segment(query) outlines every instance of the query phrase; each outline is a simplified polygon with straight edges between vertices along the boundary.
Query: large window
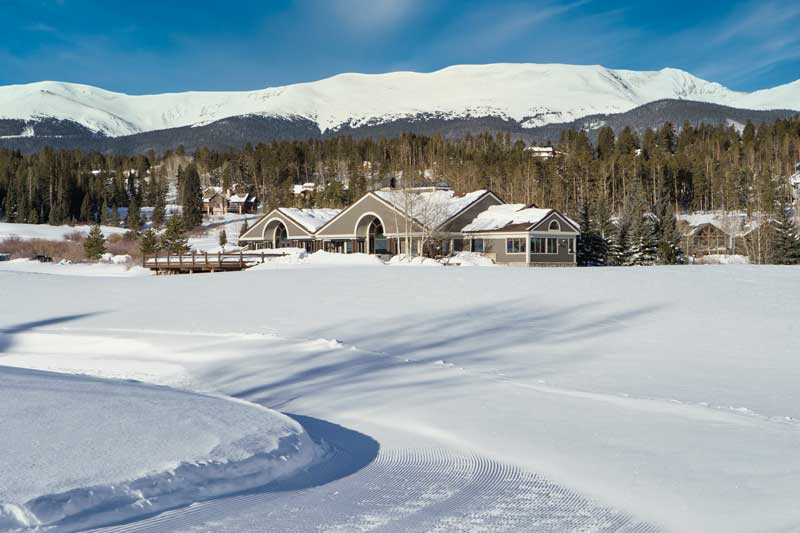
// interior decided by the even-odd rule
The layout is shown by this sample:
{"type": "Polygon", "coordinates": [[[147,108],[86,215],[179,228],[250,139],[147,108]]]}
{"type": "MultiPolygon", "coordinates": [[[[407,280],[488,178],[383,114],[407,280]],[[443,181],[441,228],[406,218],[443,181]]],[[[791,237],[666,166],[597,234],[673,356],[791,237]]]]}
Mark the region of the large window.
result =
{"type": "Polygon", "coordinates": [[[558,254],[558,238],[540,238],[536,237],[531,239],[531,253],[536,254],[558,254]]]}
{"type": "Polygon", "coordinates": [[[506,250],[507,254],[524,254],[526,251],[525,247],[526,239],[522,238],[508,238],[506,241],[506,250]]]}
{"type": "Polygon", "coordinates": [[[390,254],[389,245],[389,239],[384,234],[384,228],[378,219],[374,219],[370,226],[370,232],[371,244],[373,248],[372,253],[377,254],[390,254]]]}
{"type": "Polygon", "coordinates": [[[474,252],[483,253],[484,251],[484,243],[483,239],[473,239],[472,242],[472,250],[470,251],[474,252]]]}

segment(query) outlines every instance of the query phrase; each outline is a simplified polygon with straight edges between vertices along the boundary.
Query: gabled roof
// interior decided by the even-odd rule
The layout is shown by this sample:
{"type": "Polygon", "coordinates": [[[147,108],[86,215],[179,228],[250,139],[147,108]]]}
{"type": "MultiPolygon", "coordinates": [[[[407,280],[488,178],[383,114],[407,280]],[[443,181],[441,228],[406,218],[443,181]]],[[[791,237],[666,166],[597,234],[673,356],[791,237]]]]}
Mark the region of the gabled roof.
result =
{"type": "Polygon", "coordinates": [[[315,232],[341,212],[341,209],[323,208],[310,208],[306,209],[296,208],[277,208],[276,210],[288,217],[305,229],[311,233],[315,232]]]}
{"type": "Polygon", "coordinates": [[[420,192],[397,190],[380,190],[372,193],[380,199],[402,213],[404,213],[414,220],[430,229],[438,228],[467,209],[490,192],[486,190],[474,191],[458,197],[453,190],[435,190],[420,192]]]}
{"type": "Polygon", "coordinates": [[[554,212],[571,225],[575,231],[579,231],[578,224],[554,209],[539,208],[522,204],[504,204],[490,207],[476,216],[471,223],[464,227],[461,231],[468,232],[521,231],[528,231],[544,220],[554,212]]]}

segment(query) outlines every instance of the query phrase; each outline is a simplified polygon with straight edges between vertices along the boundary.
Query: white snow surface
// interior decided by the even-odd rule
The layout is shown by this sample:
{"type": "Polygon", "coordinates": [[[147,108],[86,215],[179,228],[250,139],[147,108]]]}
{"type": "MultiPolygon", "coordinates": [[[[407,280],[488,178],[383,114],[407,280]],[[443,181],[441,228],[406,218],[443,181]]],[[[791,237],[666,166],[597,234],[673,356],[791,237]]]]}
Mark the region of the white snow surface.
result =
{"type": "MultiPolygon", "coordinates": [[[[0,222],[0,241],[10,238],[15,237],[25,240],[39,239],[50,240],[62,240],[65,236],[78,232],[86,236],[93,226],[84,225],[68,226],[69,225],[53,226],[46,224],[37,224],[15,223],[0,222]]],[[[102,233],[107,237],[113,234],[123,234],[127,232],[127,229],[118,227],[108,226],[101,226],[102,233]]]]}
{"type": "Polygon", "coordinates": [[[536,224],[547,216],[553,210],[532,207],[528,207],[524,204],[502,204],[504,205],[491,206],[486,210],[477,215],[470,224],[464,227],[462,231],[469,232],[491,231],[500,229],[513,224],[536,224]]]}
{"type": "MultiPolygon", "coordinates": [[[[127,381],[109,380],[0,366],[0,433],[3,444],[0,459],[0,529],[57,524],[72,519],[72,527],[87,527],[109,520],[120,520],[255,486],[286,475],[312,462],[318,453],[301,426],[285,416],[253,404],[224,398],[127,381]]],[[[0,334],[0,347],[8,342],[8,332],[0,334]]]]}
{"type": "Polygon", "coordinates": [[[422,192],[395,190],[378,190],[373,193],[402,212],[407,212],[416,220],[432,229],[438,228],[442,224],[468,207],[481,198],[488,191],[484,190],[473,191],[460,196],[451,190],[439,190],[422,192]]]}
{"type": "Polygon", "coordinates": [[[0,118],[31,120],[46,117],[75,121],[94,131],[114,136],[213,122],[228,117],[254,114],[292,118],[300,117],[313,121],[324,131],[348,124],[355,126],[424,114],[448,117],[496,116],[514,119],[530,127],[556,122],[570,121],[590,114],[623,112],[652,101],[669,98],[701,101],[751,109],[800,109],[800,81],[751,93],[735,92],[717,83],[702,80],[684,71],[668,68],[657,71],[616,70],[597,65],[519,64],[500,63],[484,65],[456,65],[430,73],[398,72],[379,74],[346,73],[317,81],[244,92],[192,92],[152,95],[127,95],[85,85],[51,81],[0,87],[0,118]]]}
{"type": "Polygon", "coordinates": [[[283,207],[278,210],[283,213],[300,224],[304,228],[310,232],[315,232],[321,227],[341,212],[341,209],[325,208],[289,208],[283,207]]]}
{"type": "Polygon", "coordinates": [[[111,256],[108,261],[79,263],[72,263],[67,261],[48,263],[41,263],[34,260],[22,259],[0,262],[0,272],[20,272],[46,274],[66,276],[115,277],[125,277],[148,276],[153,275],[152,271],[137,265],[133,265],[128,261],[122,261],[118,258],[126,257],[130,260],[130,256],[111,256]]]}
{"type": "MultiPolygon", "coordinates": [[[[138,278],[79,278],[0,272],[0,329],[0,365],[140,379],[223,394],[340,425],[374,439],[381,446],[374,464],[337,483],[303,491],[227,498],[125,527],[132,531],[201,530],[229,531],[316,530],[360,531],[379,527],[393,531],[474,530],[652,530],[616,527],[610,517],[630,516],[665,531],[790,531],[800,529],[800,395],[797,384],[800,362],[796,354],[797,320],[791,310],[800,307],[800,269],[789,267],[756,266],[559,269],[454,268],[364,268],[351,265],[305,268],[301,265],[224,274],[138,278]],[[595,501],[595,507],[575,509],[568,494],[577,494],[595,501]],[[548,480],[536,494],[531,475],[548,480]],[[466,480],[461,486],[449,483],[460,472],[466,480]],[[538,519],[518,525],[527,512],[538,519]]],[[[66,446],[92,424],[72,418],[66,446]]],[[[113,412],[144,417],[141,400],[133,399],[130,406],[113,412]]],[[[58,478],[62,461],[45,454],[49,464],[39,467],[58,478]]],[[[7,479],[0,475],[0,491],[10,492],[7,479]]],[[[79,456],[62,468],[79,470],[79,456]]],[[[24,421],[49,414],[36,411],[24,421]]],[[[149,445],[133,452],[147,456],[149,445]]]]}

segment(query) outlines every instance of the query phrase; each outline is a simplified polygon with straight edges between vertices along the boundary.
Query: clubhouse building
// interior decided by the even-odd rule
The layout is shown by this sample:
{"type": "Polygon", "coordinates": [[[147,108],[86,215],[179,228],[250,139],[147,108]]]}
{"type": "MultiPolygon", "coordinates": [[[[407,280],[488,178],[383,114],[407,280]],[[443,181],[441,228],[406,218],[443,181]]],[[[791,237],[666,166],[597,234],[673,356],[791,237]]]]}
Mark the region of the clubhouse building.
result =
{"type": "Polygon", "coordinates": [[[320,209],[276,208],[262,216],[238,241],[250,249],[298,247],[311,252],[322,250],[337,253],[365,253],[388,257],[399,254],[439,257],[463,251],[480,253],[503,265],[530,266],[574,266],[576,262],[576,240],[579,234],[579,225],[555,209],[544,209],[522,204],[506,204],[491,191],[479,190],[459,196],[446,187],[420,187],[406,190],[385,189],[369,192],[345,209],[320,209]]]}

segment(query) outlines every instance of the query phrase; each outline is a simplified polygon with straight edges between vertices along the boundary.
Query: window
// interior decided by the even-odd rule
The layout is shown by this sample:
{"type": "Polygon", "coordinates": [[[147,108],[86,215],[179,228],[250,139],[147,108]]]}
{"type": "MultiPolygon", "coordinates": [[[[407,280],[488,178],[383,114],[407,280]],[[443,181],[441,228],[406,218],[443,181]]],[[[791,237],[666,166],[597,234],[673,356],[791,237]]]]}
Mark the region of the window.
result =
{"type": "Polygon", "coordinates": [[[517,254],[526,252],[525,246],[526,240],[522,238],[508,238],[506,244],[506,252],[509,254],[517,254]]]}
{"type": "Polygon", "coordinates": [[[549,230],[552,231],[559,231],[561,230],[559,222],[556,220],[554,220],[550,222],[549,226],[549,230]]]}
{"type": "Polygon", "coordinates": [[[484,243],[483,239],[473,239],[472,242],[472,252],[484,253],[484,243]]]}
{"type": "Polygon", "coordinates": [[[570,254],[574,254],[575,252],[575,239],[573,238],[569,239],[568,240],[568,251],[570,254]]]}
{"type": "Polygon", "coordinates": [[[531,253],[536,254],[558,254],[558,239],[554,238],[537,238],[531,238],[531,253]]]}

